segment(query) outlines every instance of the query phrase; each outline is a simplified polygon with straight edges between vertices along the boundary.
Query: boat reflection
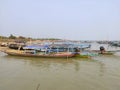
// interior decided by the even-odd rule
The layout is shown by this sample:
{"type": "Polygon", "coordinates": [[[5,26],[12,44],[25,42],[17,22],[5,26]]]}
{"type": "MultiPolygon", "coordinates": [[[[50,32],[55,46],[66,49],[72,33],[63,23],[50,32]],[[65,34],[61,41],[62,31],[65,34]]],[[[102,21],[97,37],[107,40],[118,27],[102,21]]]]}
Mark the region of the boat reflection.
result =
{"type": "MultiPolygon", "coordinates": [[[[100,69],[104,68],[103,67],[103,64],[100,62],[92,59],[82,58],[37,58],[31,57],[33,58],[28,57],[12,56],[8,55],[4,55],[4,59],[6,60],[13,61],[14,59],[14,62],[21,62],[25,65],[28,66],[28,65],[32,67],[37,68],[41,70],[53,70],[57,71],[59,69],[65,70],[69,69],[65,67],[70,67],[68,68],[74,71],[79,72],[80,72],[80,70],[85,72],[89,70],[89,67],[96,66],[96,65],[100,67],[100,69]]],[[[100,70],[101,73],[101,71],[104,72],[102,71],[104,70],[100,70]]]]}

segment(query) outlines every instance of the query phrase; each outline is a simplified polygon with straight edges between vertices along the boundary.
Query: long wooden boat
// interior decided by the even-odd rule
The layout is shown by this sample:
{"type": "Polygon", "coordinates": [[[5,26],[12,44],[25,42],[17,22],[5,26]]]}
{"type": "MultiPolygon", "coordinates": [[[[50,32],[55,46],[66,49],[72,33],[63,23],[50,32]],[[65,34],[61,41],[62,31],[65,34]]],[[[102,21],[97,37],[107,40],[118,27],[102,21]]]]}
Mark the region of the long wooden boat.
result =
{"type": "Polygon", "coordinates": [[[103,53],[98,53],[101,55],[114,55],[114,52],[105,52],[103,53]]]}
{"type": "Polygon", "coordinates": [[[58,58],[66,58],[73,57],[76,55],[74,53],[68,52],[52,53],[52,54],[39,53],[33,54],[35,53],[27,53],[24,51],[20,51],[22,50],[18,51],[20,50],[7,50],[3,52],[9,55],[16,56],[32,57],[44,57],[48,58],[46,57],[51,58],[55,58],[53,57],[58,58]]]}
{"type": "Polygon", "coordinates": [[[94,52],[99,54],[100,55],[114,55],[115,51],[106,51],[103,53],[102,53],[98,50],[93,50],[90,52],[94,52]]]}
{"type": "Polygon", "coordinates": [[[17,56],[32,57],[50,57],[54,58],[54,57],[58,58],[56,57],[60,58],[60,57],[64,58],[68,57],[66,58],[71,57],[75,57],[84,58],[88,58],[91,56],[87,55],[82,55],[79,50],[80,49],[69,45],[64,44],[66,45],[62,44],[64,45],[59,44],[59,45],[50,46],[46,45],[32,45],[24,47],[23,46],[23,50],[17,49],[19,50],[8,49],[10,50],[3,51],[9,55],[17,56]]]}

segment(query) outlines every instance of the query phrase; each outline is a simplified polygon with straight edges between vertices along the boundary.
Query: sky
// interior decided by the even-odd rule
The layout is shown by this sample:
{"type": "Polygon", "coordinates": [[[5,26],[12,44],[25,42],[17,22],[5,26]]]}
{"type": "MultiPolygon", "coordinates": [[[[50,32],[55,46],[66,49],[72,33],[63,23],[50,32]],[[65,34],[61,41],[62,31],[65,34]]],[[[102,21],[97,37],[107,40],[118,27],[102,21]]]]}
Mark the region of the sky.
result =
{"type": "Polygon", "coordinates": [[[79,40],[120,40],[120,0],[0,0],[0,35],[5,36],[10,36],[10,34],[12,34],[16,36],[22,36],[36,38],[58,38],[62,39],[79,40]]]}

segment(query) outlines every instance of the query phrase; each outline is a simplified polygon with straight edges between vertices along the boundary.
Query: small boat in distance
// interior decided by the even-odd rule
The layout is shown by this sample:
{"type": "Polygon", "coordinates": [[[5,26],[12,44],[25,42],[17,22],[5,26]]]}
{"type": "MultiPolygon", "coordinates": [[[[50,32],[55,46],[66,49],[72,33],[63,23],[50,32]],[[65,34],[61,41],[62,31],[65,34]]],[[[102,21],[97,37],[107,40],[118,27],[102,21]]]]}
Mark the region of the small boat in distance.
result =
{"type": "Polygon", "coordinates": [[[100,50],[91,50],[91,52],[99,55],[114,55],[116,51],[106,51],[102,53],[101,52],[100,50]]]}
{"type": "Polygon", "coordinates": [[[104,47],[102,46],[100,46],[100,50],[99,54],[106,55],[113,55],[114,53],[110,51],[106,51],[104,47]]]}
{"type": "Polygon", "coordinates": [[[98,53],[101,55],[114,55],[114,52],[110,51],[107,51],[103,53],[98,53]]]}

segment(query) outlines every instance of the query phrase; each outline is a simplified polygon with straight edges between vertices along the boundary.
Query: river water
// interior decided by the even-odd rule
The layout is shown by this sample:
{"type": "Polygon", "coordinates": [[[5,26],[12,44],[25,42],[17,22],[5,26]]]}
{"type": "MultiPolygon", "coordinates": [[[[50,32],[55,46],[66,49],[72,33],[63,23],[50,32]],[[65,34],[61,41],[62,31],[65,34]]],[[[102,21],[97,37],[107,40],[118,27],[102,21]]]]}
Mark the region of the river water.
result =
{"type": "Polygon", "coordinates": [[[91,59],[70,58],[66,59],[44,58],[37,58],[19,57],[6,55],[5,53],[0,52],[0,90],[119,90],[120,88],[120,54],[118,53],[117,55],[111,56],[96,56],[91,59]]]}

